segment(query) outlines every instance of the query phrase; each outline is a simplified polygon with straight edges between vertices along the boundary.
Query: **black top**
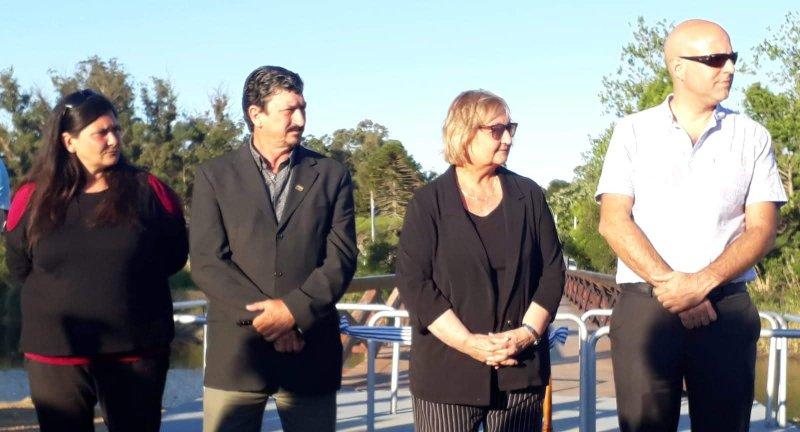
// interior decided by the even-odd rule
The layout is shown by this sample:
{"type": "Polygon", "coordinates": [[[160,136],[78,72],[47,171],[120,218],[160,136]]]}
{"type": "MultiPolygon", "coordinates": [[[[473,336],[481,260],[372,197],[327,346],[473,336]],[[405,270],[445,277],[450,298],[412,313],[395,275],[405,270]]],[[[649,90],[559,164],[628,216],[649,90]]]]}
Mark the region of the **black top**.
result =
{"type": "MultiPolygon", "coordinates": [[[[492,287],[496,297],[499,296],[499,289],[506,288],[505,284],[500,285],[498,281],[504,281],[506,265],[507,246],[506,231],[502,202],[491,212],[484,217],[467,212],[476,230],[478,236],[482,244],[490,265],[490,278],[492,283],[492,287]]],[[[502,314],[502,311],[498,310],[497,315],[502,314]]]]}
{"type": "MultiPolygon", "coordinates": [[[[21,295],[22,329],[20,347],[23,352],[52,356],[90,356],[101,354],[149,351],[167,346],[173,338],[172,304],[167,277],[183,267],[189,252],[185,224],[176,198],[165,207],[143,177],[141,186],[138,223],[102,227],[92,226],[96,210],[108,192],[77,195],[68,205],[64,224],[43,236],[29,252],[27,247],[28,201],[33,189],[31,184],[23,186],[15,197],[10,214],[18,219],[8,227],[6,259],[11,275],[23,283],[21,295]]],[[[159,183],[161,194],[169,190],[159,183]]]]}
{"type": "MultiPolygon", "coordinates": [[[[496,170],[505,193],[501,205],[505,229],[505,272],[498,282],[497,293],[492,289],[491,266],[483,245],[461,201],[454,167],[416,192],[407,209],[399,245],[396,270],[398,287],[404,303],[409,310],[413,329],[410,371],[411,391],[416,397],[433,402],[479,406],[489,406],[493,391],[492,368],[446,345],[428,331],[427,326],[448,309],[452,310],[470,332],[483,334],[519,328],[531,301],[539,304],[554,317],[563,293],[565,273],[563,259],[553,219],[545,200],[542,188],[533,181],[503,168],[496,170]]],[[[501,391],[518,390],[547,384],[550,373],[549,350],[546,343],[525,350],[517,356],[518,366],[500,368],[497,372],[497,386],[501,391]]]]}

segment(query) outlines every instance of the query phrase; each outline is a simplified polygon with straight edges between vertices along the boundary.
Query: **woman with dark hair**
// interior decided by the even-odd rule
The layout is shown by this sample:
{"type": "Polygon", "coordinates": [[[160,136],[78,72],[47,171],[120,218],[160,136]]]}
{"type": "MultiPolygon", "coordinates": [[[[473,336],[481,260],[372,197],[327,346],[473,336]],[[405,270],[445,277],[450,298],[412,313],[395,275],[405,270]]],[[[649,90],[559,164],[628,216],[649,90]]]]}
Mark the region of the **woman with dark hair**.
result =
{"type": "Polygon", "coordinates": [[[452,103],[443,127],[445,159],[452,165],[445,173],[418,191],[408,206],[400,240],[397,262],[398,289],[410,315],[413,329],[410,370],[411,391],[414,397],[414,424],[419,432],[477,431],[480,425],[487,432],[541,431],[542,425],[543,392],[551,373],[546,328],[555,316],[563,292],[564,264],[555,226],[541,187],[535,182],[504,168],[518,123],[511,122],[509,108],[503,99],[489,92],[479,90],[463,92],[452,103]]]}
{"type": "Polygon", "coordinates": [[[109,431],[159,431],[161,402],[169,361],[169,346],[174,334],[168,277],[185,266],[188,246],[184,218],[176,195],[155,177],[129,164],[121,154],[121,133],[115,108],[106,97],[89,89],[66,95],[51,112],[36,161],[12,201],[6,227],[7,264],[12,276],[23,284],[21,293],[22,331],[20,346],[25,355],[32,398],[42,431],[93,431],[94,405],[99,402],[109,431]]]}

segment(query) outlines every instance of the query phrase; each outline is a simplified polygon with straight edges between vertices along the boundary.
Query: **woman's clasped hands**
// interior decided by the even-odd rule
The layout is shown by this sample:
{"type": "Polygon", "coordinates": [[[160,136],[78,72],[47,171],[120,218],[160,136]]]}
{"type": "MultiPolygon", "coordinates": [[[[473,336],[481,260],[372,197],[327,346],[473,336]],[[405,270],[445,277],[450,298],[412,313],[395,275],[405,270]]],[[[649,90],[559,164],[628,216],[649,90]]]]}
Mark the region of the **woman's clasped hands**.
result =
{"type": "Polygon", "coordinates": [[[478,334],[470,334],[464,342],[462,351],[476,360],[498,369],[501,367],[515,366],[520,362],[514,357],[535,343],[535,338],[530,332],[523,328],[518,328],[500,333],[478,334]]]}

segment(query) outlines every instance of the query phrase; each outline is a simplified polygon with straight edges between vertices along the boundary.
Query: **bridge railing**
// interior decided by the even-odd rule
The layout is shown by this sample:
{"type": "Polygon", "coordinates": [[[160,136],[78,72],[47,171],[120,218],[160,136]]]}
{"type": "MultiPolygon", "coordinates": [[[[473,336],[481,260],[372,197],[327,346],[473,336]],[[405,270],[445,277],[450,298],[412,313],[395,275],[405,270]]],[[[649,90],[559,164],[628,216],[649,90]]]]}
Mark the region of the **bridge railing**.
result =
{"type": "MultiPolygon", "coordinates": [[[[615,303],[619,293],[619,288],[613,276],[600,273],[577,270],[568,270],[566,276],[564,295],[582,312],[597,309],[612,309],[615,303]]],[[[607,318],[602,315],[592,316],[591,322],[596,325],[601,326],[607,324],[607,318]]]]}
{"type": "MultiPolygon", "coordinates": [[[[578,325],[579,347],[579,392],[580,396],[579,415],[579,431],[584,432],[594,432],[596,428],[596,346],[598,341],[609,334],[608,324],[613,306],[619,293],[619,289],[612,276],[584,271],[567,271],[565,294],[583,313],[580,317],[572,314],[557,314],[556,319],[572,321],[578,325]],[[601,326],[593,331],[589,330],[590,323],[601,326]]],[[[789,329],[788,322],[800,323],[800,315],[760,312],[760,317],[768,323],[768,328],[762,328],[760,337],[769,339],[769,352],[766,385],[766,427],[786,427],[786,418],[788,363],[788,339],[800,337],[800,329],[789,329]]],[[[395,275],[380,275],[354,279],[348,292],[363,293],[358,303],[341,303],[336,306],[342,312],[349,312],[356,322],[366,323],[369,319],[371,325],[385,314],[392,316],[405,316],[405,312],[395,309],[401,305],[395,288],[388,297],[386,304],[371,303],[369,299],[376,299],[377,292],[394,288],[395,275]]],[[[206,300],[174,302],[175,322],[205,326],[206,300]],[[186,310],[202,308],[202,315],[179,313],[186,310]]],[[[395,344],[392,357],[393,387],[396,396],[396,380],[399,344],[395,344]]],[[[374,356],[374,347],[369,347],[368,358],[374,356]]],[[[207,340],[204,336],[204,359],[207,340]]]]}

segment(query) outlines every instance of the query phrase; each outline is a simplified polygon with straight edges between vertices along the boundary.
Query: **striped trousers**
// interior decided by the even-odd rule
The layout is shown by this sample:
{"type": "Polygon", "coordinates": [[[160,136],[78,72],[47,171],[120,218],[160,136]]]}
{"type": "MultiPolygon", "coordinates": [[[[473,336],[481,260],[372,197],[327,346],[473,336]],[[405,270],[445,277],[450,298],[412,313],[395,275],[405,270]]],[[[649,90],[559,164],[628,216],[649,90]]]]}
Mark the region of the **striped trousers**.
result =
{"type": "Polygon", "coordinates": [[[503,393],[492,406],[485,407],[431,402],[414,397],[414,423],[416,432],[477,432],[482,425],[484,432],[541,432],[542,428],[543,400],[543,391],[531,391],[503,393]]]}

